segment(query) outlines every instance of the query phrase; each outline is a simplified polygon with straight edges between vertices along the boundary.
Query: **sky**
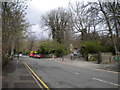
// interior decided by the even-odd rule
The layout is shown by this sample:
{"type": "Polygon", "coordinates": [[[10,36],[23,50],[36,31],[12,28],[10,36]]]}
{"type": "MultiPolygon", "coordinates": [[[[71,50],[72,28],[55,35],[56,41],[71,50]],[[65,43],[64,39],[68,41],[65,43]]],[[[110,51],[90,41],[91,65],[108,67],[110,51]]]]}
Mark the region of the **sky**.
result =
{"type": "MultiPolygon", "coordinates": [[[[59,7],[67,8],[68,6],[68,4],[69,2],[74,3],[76,2],[76,0],[31,0],[27,1],[27,3],[28,7],[26,11],[27,13],[26,18],[28,22],[29,20],[30,24],[32,24],[31,30],[36,33],[38,39],[44,39],[49,38],[50,31],[46,31],[46,33],[40,26],[41,16],[45,14],[51,10],[51,9],[55,9],[59,7]]],[[[77,1],[81,1],[82,0],[77,0],[77,1]]]]}
{"type": "MultiPolygon", "coordinates": [[[[39,21],[40,23],[40,17],[43,13],[44,14],[50,10],[53,9],[60,7],[64,7],[67,8],[68,7],[68,3],[71,2],[75,2],[76,0],[32,0],[28,0],[27,5],[28,3],[28,9],[26,10],[27,12],[27,16],[26,16],[29,21],[33,24],[38,24],[39,21]]],[[[79,1],[81,0],[77,0],[78,1],[79,1]]]]}

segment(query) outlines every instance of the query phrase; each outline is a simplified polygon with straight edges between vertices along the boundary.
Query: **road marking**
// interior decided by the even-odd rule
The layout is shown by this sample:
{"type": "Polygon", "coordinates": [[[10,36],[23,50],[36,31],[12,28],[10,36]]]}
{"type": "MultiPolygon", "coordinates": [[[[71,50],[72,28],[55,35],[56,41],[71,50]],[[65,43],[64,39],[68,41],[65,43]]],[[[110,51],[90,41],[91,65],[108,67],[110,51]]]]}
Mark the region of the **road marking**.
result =
{"type": "Polygon", "coordinates": [[[29,70],[28,68],[27,68],[29,72],[38,85],[41,89],[42,87],[37,80],[29,70]]]}
{"type": "Polygon", "coordinates": [[[76,72],[75,74],[79,74],[78,75],[80,74],[76,72]]]}
{"type": "Polygon", "coordinates": [[[47,90],[50,90],[50,88],[38,77],[30,67],[26,62],[22,61],[28,68],[31,72],[42,84],[47,90]]]}
{"type": "Polygon", "coordinates": [[[32,74],[30,71],[29,71],[36,82],[41,89],[42,87],[37,80],[32,74]]]}
{"type": "Polygon", "coordinates": [[[79,75],[79,74],[80,73],[76,72],[66,69],[66,71],[79,75]]]}
{"type": "Polygon", "coordinates": [[[106,81],[96,78],[92,78],[92,79],[102,82],[106,83],[117,86],[120,86],[119,84],[117,84],[110,82],[106,81]]]}

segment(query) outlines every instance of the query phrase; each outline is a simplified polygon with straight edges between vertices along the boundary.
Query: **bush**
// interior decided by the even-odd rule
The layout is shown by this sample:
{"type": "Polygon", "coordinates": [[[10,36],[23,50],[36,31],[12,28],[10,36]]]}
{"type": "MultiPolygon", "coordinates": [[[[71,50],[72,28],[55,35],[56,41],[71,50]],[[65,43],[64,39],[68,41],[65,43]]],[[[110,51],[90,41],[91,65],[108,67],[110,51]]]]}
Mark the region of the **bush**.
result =
{"type": "Polygon", "coordinates": [[[42,54],[55,54],[57,57],[62,56],[65,54],[64,46],[61,44],[55,41],[46,41],[48,42],[45,41],[41,43],[40,44],[38,48],[38,52],[42,54]]]}
{"type": "Polygon", "coordinates": [[[89,53],[93,53],[104,52],[108,52],[112,49],[111,48],[110,46],[101,45],[98,41],[85,41],[87,42],[82,42],[81,45],[81,52],[83,56],[85,56],[89,53]]]}

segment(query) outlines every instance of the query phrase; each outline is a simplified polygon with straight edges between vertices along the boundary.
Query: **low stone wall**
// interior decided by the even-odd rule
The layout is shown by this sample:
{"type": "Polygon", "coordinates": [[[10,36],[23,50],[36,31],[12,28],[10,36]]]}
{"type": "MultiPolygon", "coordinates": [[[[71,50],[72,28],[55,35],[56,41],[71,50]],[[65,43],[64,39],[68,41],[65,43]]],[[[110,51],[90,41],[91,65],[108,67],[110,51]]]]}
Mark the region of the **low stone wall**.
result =
{"type": "Polygon", "coordinates": [[[88,54],[88,59],[87,57],[88,61],[99,61],[97,60],[101,59],[101,63],[113,63],[119,61],[120,63],[120,56],[119,55],[117,56],[113,56],[112,53],[102,53],[98,54],[88,54]]]}
{"type": "Polygon", "coordinates": [[[101,59],[103,63],[106,62],[112,62],[113,61],[112,58],[112,56],[113,58],[112,53],[101,53],[101,59]]]}

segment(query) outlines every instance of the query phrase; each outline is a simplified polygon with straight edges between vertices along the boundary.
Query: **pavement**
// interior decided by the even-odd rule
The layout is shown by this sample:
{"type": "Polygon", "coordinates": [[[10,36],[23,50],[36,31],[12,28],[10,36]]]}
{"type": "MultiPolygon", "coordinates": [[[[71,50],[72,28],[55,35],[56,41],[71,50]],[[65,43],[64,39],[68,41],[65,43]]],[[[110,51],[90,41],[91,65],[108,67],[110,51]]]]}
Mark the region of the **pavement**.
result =
{"type": "Polygon", "coordinates": [[[88,67],[97,69],[110,70],[108,71],[120,72],[120,63],[116,62],[112,63],[105,63],[97,64],[97,62],[90,61],[86,61],[83,57],[78,58],[74,58],[72,61],[69,56],[65,56],[64,59],[64,61],[62,61],[62,58],[53,58],[49,60],[53,60],[58,61],[65,64],[68,64],[80,67],[88,67]]]}
{"type": "Polygon", "coordinates": [[[39,87],[32,76],[29,71],[21,61],[17,59],[13,59],[4,69],[2,72],[2,86],[3,90],[5,88],[39,88],[39,87]]]}

